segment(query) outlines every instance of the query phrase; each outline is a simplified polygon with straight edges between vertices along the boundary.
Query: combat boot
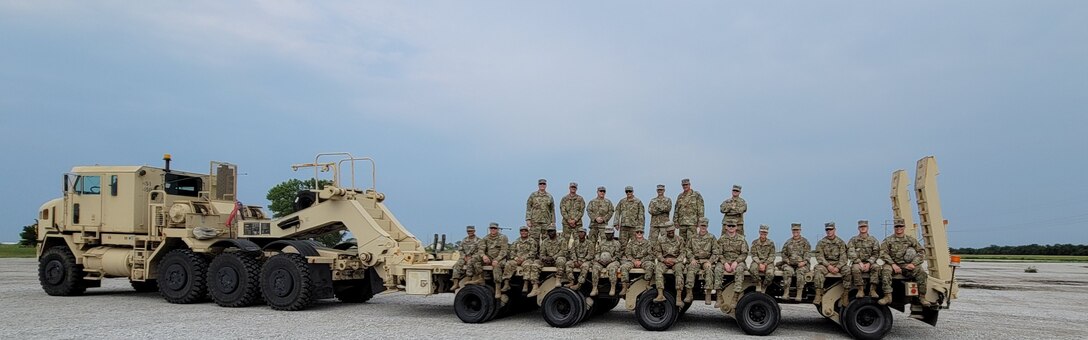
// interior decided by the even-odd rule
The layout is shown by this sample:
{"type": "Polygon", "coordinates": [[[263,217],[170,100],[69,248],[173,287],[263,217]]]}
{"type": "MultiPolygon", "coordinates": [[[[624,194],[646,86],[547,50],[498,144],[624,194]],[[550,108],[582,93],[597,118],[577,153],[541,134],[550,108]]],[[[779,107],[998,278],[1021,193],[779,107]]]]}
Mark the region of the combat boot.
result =
{"type": "Polygon", "coordinates": [[[824,289],[822,288],[817,288],[813,303],[816,304],[821,304],[823,299],[824,289]]]}
{"type": "Polygon", "coordinates": [[[731,303],[732,308],[734,308],[735,309],[738,303],[739,299],[742,294],[742,292],[734,292],[734,294],[731,303]]]}
{"type": "Polygon", "coordinates": [[[499,289],[495,289],[495,297],[496,299],[500,299],[500,298],[504,297],[501,290],[499,289]]]}
{"type": "Polygon", "coordinates": [[[526,296],[529,297],[534,297],[540,294],[540,289],[539,284],[537,281],[533,281],[535,282],[532,282],[532,291],[526,296]]]}
{"type": "Polygon", "coordinates": [[[691,303],[693,300],[693,289],[691,288],[686,288],[686,293],[683,302],[686,303],[691,303]]]}
{"type": "Polygon", "coordinates": [[[593,286],[591,291],[590,294],[591,297],[594,297],[598,295],[598,285],[595,283],[593,286]]]}
{"type": "Polygon", "coordinates": [[[707,305],[711,305],[711,299],[712,297],[711,290],[707,289],[709,290],[705,290],[704,299],[704,304],[707,305]]]}
{"type": "Polygon", "coordinates": [[[657,288],[657,296],[652,300],[655,302],[661,302],[665,301],[665,298],[663,294],[663,288],[659,288],[661,287],[657,288]]]}
{"type": "Polygon", "coordinates": [[[629,287],[629,283],[625,281],[621,283],[621,289],[618,295],[625,296],[629,287]]]}
{"type": "Polygon", "coordinates": [[[525,284],[523,280],[522,288],[521,292],[523,293],[527,293],[528,291],[529,285],[525,284]]]}
{"type": "Polygon", "coordinates": [[[856,285],[857,292],[855,297],[859,299],[865,297],[865,287],[863,283],[860,283],[856,285]]]}
{"type": "Polygon", "coordinates": [[[452,282],[452,287],[453,287],[455,291],[460,289],[461,288],[460,283],[460,279],[453,279],[452,282]]]}
{"type": "Polygon", "coordinates": [[[877,287],[876,283],[870,283],[869,288],[869,296],[875,298],[880,296],[877,291],[877,287]]]}
{"type": "Polygon", "coordinates": [[[616,285],[614,281],[615,280],[609,280],[609,284],[610,288],[608,295],[611,296],[615,296],[616,290],[616,285]]]}
{"type": "Polygon", "coordinates": [[[892,296],[891,292],[886,292],[883,298],[881,298],[878,302],[878,304],[882,305],[886,305],[890,303],[892,300],[892,296]]]}
{"type": "Polygon", "coordinates": [[[843,292],[840,296],[840,298],[839,303],[840,307],[844,307],[848,305],[849,301],[848,300],[848,292],[843,292]]]}
{"type": "Polygon", "coordinates": [[[501,292],[505,292],[509,291],[510,288],[509,279],[507,279],[503,281],[503,286],[502,284],[501,292]]]}
{"type": "Polygon", "coordinates": [[[802,301],[802,297],[803,293],[804,285],[799,285],[797,288],[794,300],[797,301],[802,301]]]}
{"type": "Polygon", "coordinates": [[[922,296],[918,296],[915,298],[917,298],[921,306],[925,307],[929,307],[932,305],[922,296]]]}
{"type": "Polygon", "coordinates": [[[791,287],[790,286],[791,282],[787,281],[786,281],[784,285],[783,292],[781,296],[780,295],[780,299],[785,300],[789,298],[789,291],[791,287]]]}

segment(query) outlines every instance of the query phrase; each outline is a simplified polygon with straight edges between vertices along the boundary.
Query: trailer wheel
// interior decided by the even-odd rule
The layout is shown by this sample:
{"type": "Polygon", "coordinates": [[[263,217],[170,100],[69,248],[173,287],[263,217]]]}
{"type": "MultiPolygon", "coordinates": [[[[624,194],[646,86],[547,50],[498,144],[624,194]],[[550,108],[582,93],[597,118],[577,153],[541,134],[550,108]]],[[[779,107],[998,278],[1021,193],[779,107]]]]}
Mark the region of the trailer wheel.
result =
{"type": "Polygon", "coordinates": [[[756,335],[763,336],[771,334],[779,326],[781,315],[781,311],[780,307],[771,296],[753,291],[742,296],[739,301],[734,315],[739,327],[748,335],[756,335]]]}
{"type": "Polygon", "coordinates": [[[207,280],[210,294],[215,303],[224,307],[243,307],[252,305],[258,302],[261,296],[260,283],[261,266],[256,256],[237,253],[224,253],[215,257],[209,267],[207,280]]]}
{"type": "Polygon", "coordinates": [[[143,293],[154,292],[158,292],[158,285],[157,280],[150,279],[143,281],[130,281],[132,288],[137,292],[143,293]]]}
{"type": "Polygon", "coordinates": [[[586,308],[584,300],[579,293],[565,287],[560,287],[552,290],[547,294],[542,302],[542,315],[544,319],[550,326],[558,328],[567,328],[573,326],[582,320],[586,308]]]}
{"type": "Polygon", "coordinates": [[[880,305],[871,298],[862,298],[854,301],[849,304],[846,309],[843,318],[843,324],[849,334],[858,339],[882,339],[891,328],[893,318],[890,309],[885,305],[880,305]]]}
{"type": "Polygon", "coordinates": [[[277,310],[298,311],[306,308],[315,300],[315,285],[310,275],[309,266],[305,257],[299,254],[291,253],[282,253],[270,257],[265,263],[262,269],[260,284],[263,296],[267,304],[272,308],[277,310]]]}
{"type": "Polygon", "coordinates": [[[158,286],[160,293],[167,302],[179,304],[187,304],[197,302],[203,299],[207,295],[206,277],[207,261],[203,256],[195,253],[188,249],[175,249],[164,255],[159,265],[158,286]]]}
{"type": "Polygon", "coordinates": [[[74,256],[67,246],[56,246],[50,248],[43,253],[39,260],[39,278],[40,284],[45,292],[49,295],[54,296],[67,296],[80,295],[86,290],[86,286],[83,281],[82,276],[83,269],[81,265],[77,264],[74,256]]]}
{"type": "Polygon", "coordinates": [[[679,317],[679,310],[675,305],[676,299],[672,293],[668,291],[664,292],[665,301],[661,302],[654,302],[653,300],[657,295],[657,290],[647,290],[638,296],[636,303],[635,313],[640,325],[646,330],[655,331],[664,331],[671,327],[679,317]]]}
{"type": "Polygon", "coordinates": [[[454,304],[455,313],[462,322],[467,323],[482,323],[487,321],[494,317],[495,312],[498,308],[493,291],[490,287],[481,285],[468,285],[458,291],[455,297],[454,304]]]}

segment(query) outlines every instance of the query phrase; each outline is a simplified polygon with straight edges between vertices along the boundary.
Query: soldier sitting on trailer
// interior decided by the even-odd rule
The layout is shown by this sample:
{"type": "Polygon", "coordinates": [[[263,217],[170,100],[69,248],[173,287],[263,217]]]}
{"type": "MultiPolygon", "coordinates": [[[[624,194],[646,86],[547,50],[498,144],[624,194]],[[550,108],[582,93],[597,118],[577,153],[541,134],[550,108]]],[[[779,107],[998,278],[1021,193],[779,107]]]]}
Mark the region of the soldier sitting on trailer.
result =
{"type": "Polygon", "coordinates": [[[550,224],[546,230],[546,237],[540,241],[539,251],[540,255],[540,267],[556,267],[556,272],[555,276],[557,287],[566,277],[565,273],[566,269],[566,251],[567,241],[558,237],[555,226],[550,224]]]}
{"type": "Polygon", "coordinates": [[[520,229],[520,237],[513,242],[510,247],[510,260],[506,261],[503,271],[505,275],[501,291],[504,292],[508,291],[510,287],[510,280],[515,272],[521,272],[523,278],[522,293],[528,292],[528,286],[525,282],[531,282],[532,286],[532,291],[526,296],[533,297],[539,294],[539,266],[537,262],[539,242],[535,237],[531,237],[529,228],[523,225],[520,229]]]}
{"type": "Polygon", "coordinates": [[[900,274],[909,279],[914,279],[918,286],[919,298],[920,305],[928,307],[929,303],[923,297],[926,290],[927,273],[921,266],[924,256],[924,249],[912,235],[905,234],[905,223],[903,219],[894,219],[894,234],[886,238],[881,245],[881,256],[885,263],[881,272],[881,277],[884,295],[877,303],[885,305],[892,301],[892,274],[900,274]]]}
{"type": "Polygon", "coordinates": [[[767,287],[774,279],[774,268],[776,253],[776,247],[774,242],[768,238],[769,225],[764,224],[759,226],[759,237],[753,241],[750,248],[750,252],[752,259],[752,265],[750,268],[750,273],[756,280],[756,290],[761,293],[764,292],[767,287]]]}
{"type": "MultiPolygon", "coordinates": [[[[717,246],[719,254],[718,258],[719,264],[715,264],[714,286],[718,290],[719,297],[718,302],[724,302],[721,297],[724,286],[724,275],[733,275],[734,279],[734,294],[731,304],[735,306],[742,292],[744,275],[747,270],[746,261],[749,251],[744,235],[737,232],[737,227],[736,223],[731,221],[726,224],[727,229],[725,234],[718,239],[717,246]]],[[[707,304],[709,304],[709,291],[707,294],[707,304]]]]}
{"type": "MultiPolygon", "coordinates": [[[[821,304],[825,287],[826,276],[829,274],[841,274],[843,287],[849,287],[849,275],[843,271],[847,259],[846,244],[842,239],[836,236],[836,230],[834,221],[825,224],[826,237],[819,240],[816,247],[817,263],[815,268],[814,283],[816,294],[813,304],[821,304]]],[[[846,293],[840,295],[846,297],[846,293]]]]}
{"type": "Polygon", "coordinates": [[[708,233],[708,219],[704,217],[699,219],[697,233],[691,239],[689,243],[690,264],[686,269],[685,284],[686,292],[683,301],[690,304],[693,300],[693,290],[697,273],[702,278],[706,289],[706,304],[710,303],[710,289],[714,280],[714,265],[717,261],[717,243],[714,235],[708,233]]]}
{"type": "Polygon", "coordinates": [[[654,276],[654,260],[655,256],[653,252],[652,242],[644,238],[644,230],[640,229],[635,229],[635,236],[626,246],[624,252],[623,263],[620,268],[622,275],[622,288],[619,295],[625,295],[629,286],[630,278],[630,270],[637,268],[642,268],[645,272],[642,278],[648,281],[654,276]]]}
{"type": "Polygon", "coordinates": [[[795,300],[800,301],[802,298],[803,290],[806,283],[806,274],[810,271],[808,262],[811,250],[811,246],[808,240],[801,236],[801,223],[793,223],[791,226],[792,235],[791,239],[787,240],[783,246],[782,253],[782,262],[780,268],[783,272],[784,285],[782,299],[789,299],[788,293],[791,286],[791,282],[796,276],[797,287],[795,300]]]}
{"type": "MultiPolygon", "coordinates": [[[[670,269],[673,270],[675,282],[676,293],[680,293],[684,285],[685,263],[688,257],[688,250],[684,242],[680,237],[676,236],[676,227],[669,222],[667,225],[665,235],[658,238],[655,245],[657,258],[659,264],[655,269],[655,282],[658,294],[653,301],[658,302],[666,301],[663,294],[664,284],[664,273],[670,269]]],[[[676,302],[677,307],[682,307],[685,302],[677,295],[676,302]]]]}
{"type": "MultiPolygon", "coordinates": [[[[861,274],[869,274],[870,283],[869,286],[869,293],[871,297],[875,298],[879,297],[877,290],[877,285],[879,281],[879,276],[881,268],[876,265],[876,261],[880,254],[880,241],[868,233],[870,223],[866,220],[858,220],[858,235],[850,239],[847,245],[848,249],[848,253],[852,262],[851,271],[851,280],[857,289],[856,298],[861,298],[865,296],[865,281],[861,274]]],[[[846,301],[844,300],[839,303],[845,305],[846,301]]],[[[847,294],[843,294],[845,300],[847,294]]]]}
{"type": "Polygon", "coordinates": [[[590,296],[597,296],[600,277],[602,274],[606,275],[609,281],[610,287],[609,296],[615,295],[615,291],[617,274],[620,264],[621,245],[620,241],[614,238],[614,228],[607,228],[604,232],[604,238],[597,246],[597,252],[593,263],[592,276],[592,288],[590,296]]]}
{"type": "Polygon", "coordinates": [[[459,280],[463,277],[467,277],[471,279],[463,283],[467,284],[483,284],[482,276],[478,283],[475,277],[477,272],[470,266],[467,265],[471,258],[475,258],[478,262],[480,254],[476,251],[480,238],[476,237],[475,232],[475,227],[470,225],[466,227],[466,231],[467,235],[460,243],[458,251],[460,256],[453,266],[451,278],[454,290],[459,290],[461,287],[459,280]]]}
{"type": "Polygon", "coordinates": [[[475,273],[482,273],[482,266],[492,265],[493,279],[496,285],[495,294],[495,298],[502,298],[502,293],[498,286],[503,278],[503,266],[508,253],[509,243],[507,237],[499,232],[499,227],[498,223],[492,222],[489,227],[489,234],[481,242],[477,250],[483,252],[478,260],[474,259],[470,259],[470,263],[475,273]]]}
{"type": "Polygon", "coordinates": [[[568,257],[565,270],[569,283],[568,288],[578,290],[585,282],[587,274],[592,267],[591,263],[596,253],[596,242],[588,238],[586,230],[580,228],[577,232],[577,236],[570,245],[566,253],[568,257]],[[574,275],[575,270],[580,270],[576,281],[574,275]]]}

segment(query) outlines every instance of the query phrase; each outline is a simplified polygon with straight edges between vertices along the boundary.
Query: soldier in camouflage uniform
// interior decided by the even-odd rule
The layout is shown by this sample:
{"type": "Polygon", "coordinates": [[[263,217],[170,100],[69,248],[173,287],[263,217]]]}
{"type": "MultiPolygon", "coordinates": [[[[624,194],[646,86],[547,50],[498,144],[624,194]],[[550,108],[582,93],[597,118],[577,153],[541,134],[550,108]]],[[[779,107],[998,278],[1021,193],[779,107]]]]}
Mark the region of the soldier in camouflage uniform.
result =
{"type": "Polygon", "coordinates": [[[539,251],[540,267],[556,267],[556,272],[555,276],[557,287],[566,277],[566,247],[568,242],[558,237],[554,225],[549,225],[546,231],[547,233],[546,237],[540,241],[539,251]]]}
{"type": "Polygon", "coordinates": [[[538,179],[538,191],[533,192],[527,199],[526,210],[526,225],[530,230],[530,234],[535,240],[539,241],[542,235],[542,231],[550,223],[554,224],[555,220],[555,210],[554,201],[551,195],[546,191],[547,183],[546,179],[538,179]]]}
{"type": "Polygon", "coordinates": [[[740,197],[741,190],[741,186],[737,185],[733,185],[732,190],[732,197],[724,201],[720,206],[720,210],[723,214],[722,227],[722,236],[726,233],[727,222],[735,222],[737,225],[737,232],[743,235],[744,233],[744,224],[743,215],[747,210],[747,204],[745,200],[740,197]]]}
{"type": "Polygon", "coordinates": [[[652,199],[648,205],[648,209],[651,216],[650,224],[651,230],[649,237],[650,240],[655,240],[664,233],[666,224],[669,220],[672,207],[672,200],[664,195],[665,191],[665,185],[659,184],[656,189],[658,196],[652,199]]]}
{"type": "Polygon", "coordinates": [[[644,232],[641,228],[635,231],[635,237],[626,245],[620,270],[622,274],[622,288],[619,295],[625,295],[629,286],[630,278],[630,270],[637,268],[642,268],[645,272],[641,279],[650,281],[654,274],[654,260],[656,256],[653,251],[652,242],[644,238],[644,232]]]}
{"type": "MultiPolygon", "coordinates": [[[[745,272],[748,271],[746,264],[749,251],[748,245],[743,235],[736,232],[737,226],[733,221],[727,224],[726,233],[718,239],[717,245],[718,253],[718,263],[715,267],[714,283],[713,287],[718,290],[719,298],[718,302],[721,302],[721,293],[724,288],[724,276],[732,274],[734,278],[734,292],[732,304],[734,307],[742,292],[745,272]]],[[[707,302],[709,302],[709,292],[708,295],[707,302]]]]}
{"type": "Polygon", "coordinates": [[[767,237],[769,230],[769,225],[761,225],[759,229],[759,238],[753,241],[750,248],[750,253],[753,261],[750,269],[750,273],[756,280],[756,290],[761,293],[765,291],[766,287],[774,280],[774,269],[776,253],[777,249],[774,242],[767,237]]]}
{"type": "MultiPolygon", "coordinates": [[[[530,297],[536,296],[539,292],[539,267],[537,262],[539,242],[540,241],[530,236],[530,232],[527,226],[520,227],[520,237],[513,242],[510,247],[510,260],[506,261],[503,271],[505,275],[502,290],[504,292],[508,291],[510,287],[509,282],[515,272],[521,272],[524,281],[531,282],[533,289],[529,296],[530,297]]],[[[528,286],[523,284],[522,287],[522,293],[528,292],[528,286]]]]}
{"type": "MultiPolygon", "coordinates": [[[[849,272],[844,273],[844,267],[847,263],[847,247],[844,241],[840,238],[836,236],[836,230],[834,221],[825,224],[826,237],[819,240],[815,248],[817,260],[817,264],[815,267],[814,284],[816,291],[814,304],[821,304],[825,287],[826,274],[842,274],[843,287],[849,287],[849,272]]],[[[842,297],[847,295],[845,292],[842,297]]]]}
{"type": "Polygon", "coordinates": [[[627,242],[632,238],[635,229],[645,229],[645,207],[640,199],[636,198],[633,193],[633,187],[628,185],[625,189],[626,197],[618,202],[615,213],[620,230],[620,239],[621,249],[626,246],[627,242]]]}
{"type": "Polygon", "coordinates": [[[567,249],[566,275],[569,282],[568,288],[578,290],[585,281],[586,274],[593,268],[591,264],[596,254],[596,244],[586,237],[586,231],[580,228],[577,232],[577,237],[570,245],[567,249]],[[579,270],[579,274],[576,281],[574,275],[575,270],[579,270]]]}
{"type": "Polygon", "coordinates": [[[881,268],[877,266],[876,260],[880,257],[880,241],[868,234],[869,228],[869,222],[866,220],[858,220],[858,235],[850,239],[847,245],[848,249],[848,253],[852,262],[851,273],[851,279],[857,290],[856,298],[861,298],[865,296],[863,273],[869,273],[870,284],[869,285],[869,295],[874,298],[879,297],[877,290],[881,268]]]}
{"type": "Polygon", "coordinates": [[[811,250],[811,245],[807,239],[801,236],[801,223],[793,223],[791,227],[792,231],[792,238],[785,242],[782,249],[782,262],[779,268],[783,270],[784,286],[782,299],[789,299],[788,292],[791,286],[792,281],[796,276],[797,286],[795,300],[799,301],[802,299],[803,289],[806,283],[806,274],[810,271],[809,266],[809,258],[811,250]]]}
{"type": "MultiPolygon", "coordinates": [[[[499,225],[493,221],[489,227],[489,233],[478,245],[477,251],[481,253],[479,257],[470,259],[470,265],[475,273],[481,273],[483,269],[482,266],[492,266],[493,278],[497,288],[503,277],[503,266],[508,254],[509,244],[508,238],[499,232],[499,225]]],[[[501,290],[495,288],[495,298],[501,298],[502,294],[501,290]]]]}
{"type": "MultiPolygon", "coordinates": [[[[664,284],[664,276],[665,272],[671,269],[674,274],[676,292],[680,293],[684,284],[685,262],[687,261],[689,250],[684,241],[678,236],[676,236],[676,228],[670,224],[667,227],[665,235],[658,238],[654,245],[658,263],[655,267],[655,282],[658,294],[654,299],[655,302],[661,302],[666,300],[663,294],[664,284]]],[[[678,295],[675,302],[678,307],[682,307],[684,303],[678,295]]]]}
{"type": "Polygon", "coordinates": [[[590,219],[590,230],[588,235],[589,241],[595,244],[600,241],[600,232],[607,227],[608,221],[612,218],[614,211],[614,207],[611,201],[605,197],[606,191],[604,186],[597,187],[597,198],[590,201],[587,207],[587,213],[590,219]]]}
{"type": "Polygon", "coordinates": [[[480,240],[475,234],[475,227],[470,225],[466,227],[467,236],[461,241],[458,251],[461,255],[454,265],[452,271],[451,277],[454,289],[459,290],[461,286],[459,281],[463,277],[472,278],[464,284],[481,284],[484,282],[476,282],[475,277],[476,273],[471,266],[467,266],[469,259],[474,257],[478,259],[479,255],[476,250],[478,244],[480,240]]]}
{"type": "Polygon", "coordinates": [[[617,273],[619,268],[622,249],[620,241],[614,238],[614,228],[607,228],[605,231],[605,238],[597,246],[597,251],[594,259],[592,273],[592,279],[591,283],[593,287],[590,294],[591,297],[598,295],[598,287],[601,275],[605,275],[609,281],[610,288],[609,295],[615,295],[617,273]]]}
{"type": "Polygon", "coordinates": [[[881,274],[884,296],[877,302],[884,306],[892,301],[892,274],[902,274],[906,279],[914,279],[918,286],[919,295],[918,300],[922,306],[929,306],[928,301],[924,299],[926,288],[927,274],[921,265],[924,259],[924,249],[914,237],[905,233],[905,222],[901,219],[894,219],[894,234],[888,237],[882,242],[880,255],[884,262],[881,274]]]}
{"type": "Polygon", "coordinates": [[[561,199],[560,212],[562,219],[562,231],[559,235],[559,239],[562,239],[565,243],[575,237],[576,230],[582,229],[583,225],[582,217],[585,213],[586,203],[583,197],[577,194],[578,183],[572,181],[569,186],[569,194],[565,196],[561,199]]]}
{"type": "Polygon", "coordinates": [[[714,269],[718,252],[716,238],[707,231],[707,225],[709,221],[707,218],[700,218],[698,225],[698,230],[697,235],[692,238],[689,243],[689,247],[690,263],[686,269],[685,283],[686,293],[684,297],[684,303],[691,303],[693,300],[693,290],[697,272],[703,280],[705,289],[707,290],[706,299],[708,305],[709,303],[710,295],[709,291],[714,281],[712,277],[715,273],[714,269]]]}
{"type": "Polygon", "coordinates": [[[681,237],[685,242],[691,239],[695,232],[695,226],[700,218],[703,218],[705,209],[704,201],[700,193],[691,189],[690,180],[685,178],[681,181],[683,190],[677,197],[674,209],[673,224],[679,228],[681,237]]]}

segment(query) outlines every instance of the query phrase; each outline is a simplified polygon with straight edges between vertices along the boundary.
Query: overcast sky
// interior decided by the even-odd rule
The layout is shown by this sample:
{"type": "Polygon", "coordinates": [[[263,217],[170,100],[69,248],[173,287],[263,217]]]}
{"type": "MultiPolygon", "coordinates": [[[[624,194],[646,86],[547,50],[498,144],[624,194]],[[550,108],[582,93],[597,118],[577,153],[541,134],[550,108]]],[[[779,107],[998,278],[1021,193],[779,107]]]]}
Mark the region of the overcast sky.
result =
{"type": "Polygon", "coordinates": [[[889,183],[894,169],[913,169],[918,158],[934,154],[940,166],[940,193],[953,247],[1041,243],[1088,243],[1088,187],[1082,175],[1088,161],[1088,1],[918,1],[905,4],[841,2],[760,3],[607,1],[489,2],[68,2],[0,0],[0,218],[0,241],[14,241],[42,203],[60,195],[60,175],[76,165],[161,165],[161,154],[172,153],[176,169],[205,172],[211,159],[239,164],[242,203],[266,205],[266,189],[284,180],[313,174],[290,171],[290,164],[311,161],[318,151],[346,151],[378,160],[378,186],[397,218],[425,242],[437,231],[459,240],[465,225],[483,226],[492,220],[511,227],[523,223],[525,200],[540,178],[548,178],[557,203],[570,181],[579,181],[584,197],[603,184],[615,202],[629,184],[646,204],[660,182],[675,200],[681,178],[689,178],[705,198],[713,232],[717,233],[718,207],[732,184],[741,184],[750,207],[747,225],[770,224],[774,240],[786,239],[790,222],[801,222],[810,241],[822,236],[822,223],[835,220],[844,239],[853,235],[858,218],[880,223],[890,218],[889,183]]]}

